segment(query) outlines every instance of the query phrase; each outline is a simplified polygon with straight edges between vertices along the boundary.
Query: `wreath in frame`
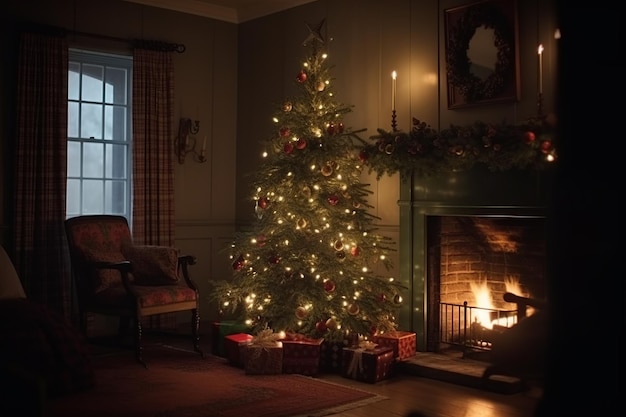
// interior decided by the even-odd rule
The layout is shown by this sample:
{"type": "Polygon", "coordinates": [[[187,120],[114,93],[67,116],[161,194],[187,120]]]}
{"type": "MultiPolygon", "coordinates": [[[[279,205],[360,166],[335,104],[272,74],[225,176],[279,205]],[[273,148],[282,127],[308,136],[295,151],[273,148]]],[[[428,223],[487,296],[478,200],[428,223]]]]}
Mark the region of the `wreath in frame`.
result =
{"type": "Polygon", "coordinates": [[[506,15],[495,5],[491,3],[480,3],[469,7],[450,30],[446,54],[447,66],[447,75],[449,83],[456,88],[468,103],[496,98],[514,78],[514,66],[515,46],[514,32],[506,15]],[[497,58],[493,72],[487,78],[482,79],[471,72],[471,62],[467,54],[471,41],[477,30],[481,26],[494,31],[494,45],[497,49],[497,58]]]}

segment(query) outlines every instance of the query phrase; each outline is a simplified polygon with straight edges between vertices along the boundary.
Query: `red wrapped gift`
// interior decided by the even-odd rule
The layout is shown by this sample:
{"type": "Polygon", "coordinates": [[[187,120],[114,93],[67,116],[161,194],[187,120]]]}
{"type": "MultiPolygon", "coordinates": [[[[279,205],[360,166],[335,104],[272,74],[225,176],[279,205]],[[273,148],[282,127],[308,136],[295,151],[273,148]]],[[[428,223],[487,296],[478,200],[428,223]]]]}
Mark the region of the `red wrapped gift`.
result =
{"type": "Polygon", "coordinates": [[[338,340],[327,340],[325,339],[321,345],[320,360],[320,370],[324,372],[333,373],[341,373],[341,368],[343,352],[343,348],[349,346],[349,342],[348,339],[338,340]]]}
{"type": "Polygon", "coordinates": [[[319,373],[320,363],[321,346],[324,340],[323,338],[315,339],[308,338],[301,335],[288,334],[282,341],[283,345],[283,373],[293,373],[311,376],[315,376],[319,373]]]}
{"type": "Polygon", "coordinates": [[[237,334],[227,335],[224,339],[224,347],[227,359],[231,365],[243,368],[245,363],[245,357],[246,351],[245,346],[251,342],[253,338],[252,335],[245,333],[235,333],[237,334]]]}
{"type": "Polygon", "coordinates": [[[416,353],[416,333],[405,331],[392,331],[373,336],[371,340],[380,346],[388,346],[393,348],[395,360],[403,360],[414,357],[416,353]]]}
{"type": "Polygon", "coordinates": [[[282,369],[283,349],[282,342],[274,342],[273,346],[249,344],[245,345],[246,355],[244,368],[246,374],[254,375],[263,374],[278,374],[282,373],[282,369]]]}
{"type": "Polygon", "coordinates": [[[375,383],[392,376],[394,371],[393,365],[395,361],[393,347],[377,346],[372,348],[354,347],[347,347],[343,349],[342,370],[342,376],[348,378],[370,383],[375,383]]]}

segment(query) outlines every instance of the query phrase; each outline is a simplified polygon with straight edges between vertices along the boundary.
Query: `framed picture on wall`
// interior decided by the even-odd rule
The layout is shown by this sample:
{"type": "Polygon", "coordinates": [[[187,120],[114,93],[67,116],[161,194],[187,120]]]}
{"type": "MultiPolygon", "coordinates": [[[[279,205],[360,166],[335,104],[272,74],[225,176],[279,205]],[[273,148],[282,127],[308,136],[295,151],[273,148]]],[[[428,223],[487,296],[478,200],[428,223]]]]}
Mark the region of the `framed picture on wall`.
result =
{"type": "Polygon", "coordinates": [[[446,76],[447,74],[448,108],[453,109],[504,101],[515,101],[519,99],[519,66],[517,0],[487,0],[444,10],[446,76]]]}

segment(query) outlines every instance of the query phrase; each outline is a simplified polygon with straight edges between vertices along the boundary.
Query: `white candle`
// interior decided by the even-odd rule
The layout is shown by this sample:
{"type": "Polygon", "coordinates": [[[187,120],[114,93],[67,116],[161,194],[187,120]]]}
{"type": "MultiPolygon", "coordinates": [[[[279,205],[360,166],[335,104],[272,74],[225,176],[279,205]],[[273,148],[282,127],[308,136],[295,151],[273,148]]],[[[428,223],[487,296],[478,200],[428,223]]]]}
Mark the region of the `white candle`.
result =
{"type": "Polygon", "coordinates": [[[396,82],[397,74],[395,70],[392,73],[392,111],[395,111],[396,91],[396,82]]]}
{"type": "Polygon", "coordinates": [[[538,59],[539,65],[539,77],[538,81],[539,85],[539,94],[542,94],[543,87],[542,82],[542,55],[544,48],[542,44],[541,43],[538,47],[538,55],[539,61],[538,59]]]}

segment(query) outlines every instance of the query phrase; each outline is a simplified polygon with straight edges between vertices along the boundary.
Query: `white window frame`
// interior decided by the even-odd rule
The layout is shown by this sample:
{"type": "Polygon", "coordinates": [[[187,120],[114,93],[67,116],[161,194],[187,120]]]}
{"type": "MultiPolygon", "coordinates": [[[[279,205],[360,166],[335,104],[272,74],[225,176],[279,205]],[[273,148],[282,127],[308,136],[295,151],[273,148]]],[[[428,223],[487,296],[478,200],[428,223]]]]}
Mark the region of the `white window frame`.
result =
{"type": "Polygon", "coordinates": [[[114,103],[107,95],[107,83],[103,82],[100,97],[84,99],[82,93],[72,96],[70,90],[68,96],[68,160],[66,218],[91,214],[112,214],[125,216],[131,225],[132,203],[132,56],[116,55],[77,49],[70,49],[69,54],[68,83],[73,72],[78,71],[79,76],[73,78],[74,86],[78,86],[79,92],[83,92],[83,70],[85,64],[90,65],[102,66],[105,80],[109,69],[119,72],[126,70],[125,89],[125,100],[116,99],[114,103]],[[95,128],[100,128],[100,137],[83,137],[84,126],[95,121],[95,128]],[[99,156],[88,165],[88,149],[96,149],[100,147],[99,156]],[[102,113],[90,119],[84,108],[90,107],[102,113]],[[121,130],[112,125],[117,118],[123,120],[121,130]],[[101,187],[102,194],[84,191],[94,191],[92,187],[101,187]],[[125,161],[119,162],[120,153],[124,155],[125,161]],[[119,196],[124,196],[121,203],[119,196]]]}

